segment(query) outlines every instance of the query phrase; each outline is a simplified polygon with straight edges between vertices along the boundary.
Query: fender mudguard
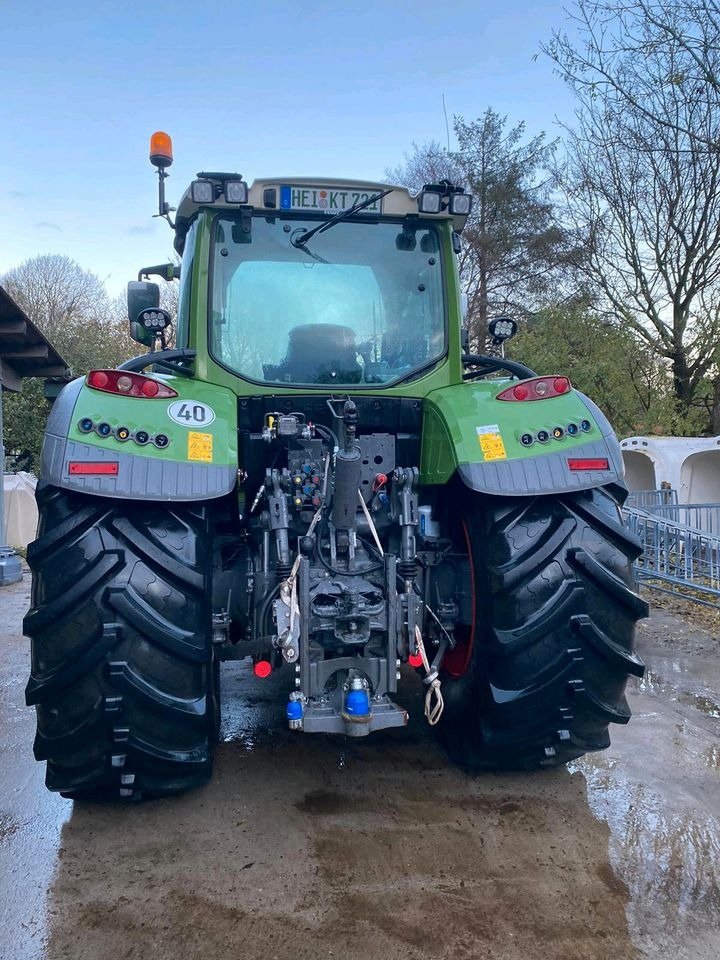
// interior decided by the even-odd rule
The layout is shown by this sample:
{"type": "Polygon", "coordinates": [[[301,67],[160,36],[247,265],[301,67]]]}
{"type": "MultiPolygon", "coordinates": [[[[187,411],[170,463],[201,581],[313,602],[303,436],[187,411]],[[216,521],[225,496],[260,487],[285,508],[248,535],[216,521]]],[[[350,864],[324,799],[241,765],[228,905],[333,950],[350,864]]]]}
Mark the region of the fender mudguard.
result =
{"type": "Polygon", "coordinates": [[[89,388],[84,377],[74,380],[61,391],[51,410],[43,441],[39,487],[47,485],[105,497],[162,501],[190,501],[222,497],[233,489],[237,480],[237,399],[231,391],[215,385],[182,377],[153,374],[153,379],[160,381],[175,391],[176,396],[163,398],[128,397],[89,388]]]}
{"type": "Polygon", "coordinates": [[[466,486],[481,493],[507,496],[540,495],[587,489],[623,481],[624,467],[619,443],[608,420],[591,400],[576,390],[551,398],[529,401],[503,401],[495,398],[511,381],[502,379],[448,386],[430,393],[424,402],[420,483],[433,485],[446,484],[456,473],[466,486]]]}

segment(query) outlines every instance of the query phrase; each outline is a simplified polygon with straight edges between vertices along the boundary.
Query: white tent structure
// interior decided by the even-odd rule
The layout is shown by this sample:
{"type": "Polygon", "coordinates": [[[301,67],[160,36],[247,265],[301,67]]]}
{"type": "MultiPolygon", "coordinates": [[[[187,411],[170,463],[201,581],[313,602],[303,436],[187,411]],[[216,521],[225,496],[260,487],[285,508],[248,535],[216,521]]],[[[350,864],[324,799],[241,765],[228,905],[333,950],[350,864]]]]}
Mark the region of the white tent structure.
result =
{"type": "Polygon", "coordinates": [[[24,472],[4,476],[4,502],[5,538],[7,543],[12,547],[20,547],[24,549],[35,538],[38,520],[38,511],[35,499],[35,488],[38,480],[31,474],[24,472]]]}
{"type": "Polygon", "coordinates": [[[677,490],[679,503],[720,503],[720,437],[706,438],[635,436],[621,441],[621,447],[626,473],[625,480],[630,491],[670,488],[677,490]]]}

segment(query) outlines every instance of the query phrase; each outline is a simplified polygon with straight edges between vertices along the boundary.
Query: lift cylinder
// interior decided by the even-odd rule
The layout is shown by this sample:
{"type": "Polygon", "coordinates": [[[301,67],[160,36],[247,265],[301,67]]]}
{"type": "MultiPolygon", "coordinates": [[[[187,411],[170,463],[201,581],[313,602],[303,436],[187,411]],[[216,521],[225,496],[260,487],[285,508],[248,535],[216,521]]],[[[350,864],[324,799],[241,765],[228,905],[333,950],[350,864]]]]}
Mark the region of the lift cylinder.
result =
{"type": "Polygon", "coordinates": [[[332,513],[332,522],[337,529],[352,530],[356,525],[356,515],[358,507],[358,493],[361,477],[361,453],[359,448],[337,451],[335,465],[335,480],[332,513]]]}

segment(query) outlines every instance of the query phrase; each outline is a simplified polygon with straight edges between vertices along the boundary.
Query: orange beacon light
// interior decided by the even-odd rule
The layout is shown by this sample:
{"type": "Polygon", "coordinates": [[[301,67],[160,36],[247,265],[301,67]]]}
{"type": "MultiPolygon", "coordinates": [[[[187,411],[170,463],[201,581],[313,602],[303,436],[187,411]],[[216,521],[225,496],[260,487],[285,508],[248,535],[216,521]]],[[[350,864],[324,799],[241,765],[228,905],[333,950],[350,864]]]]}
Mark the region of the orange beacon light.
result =
{"type": "Polygon", "coordinates": [[[173,162],[172,139],[167,133],[160,131],[153,133],[150,139],[150,149],[149,158],[151,163],[157,167],[162,168],[170,166],[173,162]]]}

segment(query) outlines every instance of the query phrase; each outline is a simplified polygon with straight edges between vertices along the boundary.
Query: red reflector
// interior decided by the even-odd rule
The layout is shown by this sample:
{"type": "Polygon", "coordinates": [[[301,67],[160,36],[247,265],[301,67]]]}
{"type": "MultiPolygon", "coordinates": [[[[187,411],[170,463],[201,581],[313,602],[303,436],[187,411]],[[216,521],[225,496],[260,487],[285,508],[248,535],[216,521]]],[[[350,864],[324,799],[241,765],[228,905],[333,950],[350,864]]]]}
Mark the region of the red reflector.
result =
{"type": "Polygon", "coordinates": [[[118,475],[119,462],[70,461],[68,465],[70,475],[118,475]]]}
{"type": "Polygon", "coordinates": [[[513,389],[513,395],[515,399],[521,401],[526,400],[529,394],[528,387],[520,385],[513,389]]]}
{"type": "Polygon", "coordinates": [[[564,377],[559,377],[554,379],[554,389],[557,394],[562,394],[568,391],[570,387],[570,384],[568,379],[564,377]]]}
{"type": "Polygon", "coordinates": [[[261,660],[254,664],[253,671],[256,677],[264,679],[270,675],[272,671],[272,667],[269,661],[261,660]]]}
{"type": "Polygon", "coordinates": [[[572,459],[569,458],[567,461],[569,469],[573,471],[596,470],[609,470],[609,464],[607,459],[600,458],[572,459]]]}
{"type": "Polygon", "coordinates": [[[414,668],[420,668],[423,664],[422,657],[419,653],[409,655],[408,660],[409,664],[414,668]]]}

